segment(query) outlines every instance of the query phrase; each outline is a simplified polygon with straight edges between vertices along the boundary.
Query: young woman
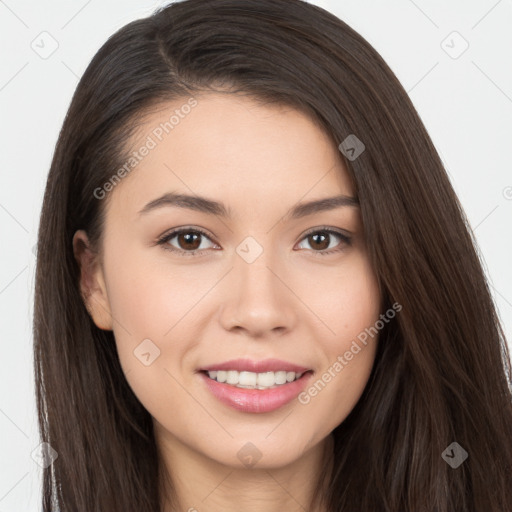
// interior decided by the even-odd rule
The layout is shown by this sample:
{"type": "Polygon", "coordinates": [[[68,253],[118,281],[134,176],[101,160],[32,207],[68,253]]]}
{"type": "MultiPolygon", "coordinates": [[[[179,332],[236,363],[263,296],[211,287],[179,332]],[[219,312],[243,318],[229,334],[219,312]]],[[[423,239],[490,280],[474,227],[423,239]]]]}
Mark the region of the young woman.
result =
{"type": "Polygon", "coordinates": [[[35,367],[41,436],[59,456],[44,472],[43,511],[162,512],[186,511],[451,512],[512,511],[512,406],[510,356],[468,224],[435,148],[404,89],[376,51],[342,21],[321,8],[296,0],[187,0],[169,5],[150,17],[130,23],[113,35],[97,53],[80,81],[60,134],[47,184],[39,231],[35,305],[35,367]]]}

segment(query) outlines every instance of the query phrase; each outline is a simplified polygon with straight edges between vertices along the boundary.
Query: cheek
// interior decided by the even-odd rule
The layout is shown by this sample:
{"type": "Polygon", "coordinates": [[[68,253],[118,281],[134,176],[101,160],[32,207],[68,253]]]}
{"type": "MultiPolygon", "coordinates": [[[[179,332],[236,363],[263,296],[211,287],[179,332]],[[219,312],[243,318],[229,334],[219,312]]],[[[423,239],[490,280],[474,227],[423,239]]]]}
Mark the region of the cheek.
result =
{"type": "Polygon", "coordinates": [[[137,398],[153,416],[161,414],[162,405],[166,404],[172,407],[182,406],[180,388],[172,376],[179,378],[179,366],[188,348],[183,330],[186,326],[188,304],[193,299],[181,290],[181,278],[168,275],[156,266],[143,266],[134,261],[124,260],[122,264],[110,278],[111,291],[109,298],[114,320],[113,327],[118,356],[127,381],[137,398]]]}
{"type": "Polygon", "coordinates": [[[163,253],[164,249],[154,248],[150,250],[112,244],[105,263],[109,301],[114,320],[113,329],[120,362],[129,383],[141,402],[150,410],[152,404],[173,403],[177,398],[169,390],[180,386],[171,378],[180,375],[182,363],[187,361],[187,355],[194,347],[199,337],[192,335],[200,308],[204,304],[202,300],[218,279],[212,270],[198,271],[199,265],[171,264],[163,253]]]}
{"type": "MultiPolygon", "coordinates": [[[[347,334],[343,337],[338,337],[336,344],[325,345],[325,356],[324,364],[310,381],[305,389],[298,397],[297,408],[303,408],[303,428],[309,428],[315,432],[312,443],[317,442],[343,422],[354,408],[362,395],[371,373],[375,358],[378,341],[378,335],[365,344],[360,342],[358,338],[347,334]]],[[[373,325],[373,321],[367,325],[373,325]]]]}
{"type": "Polygon", "coordinates": [[[336,282],[330,281],[327,295],[329,299],[324,304],[321,317],[333,332],[322,334],[321,339],[323,357],[322,366],[299,399],[299,403],[309,411],[308,417],[316,418],[315,423],[321,418],[327,433],[343,421],[357,403],[366,385],[373,366],[378,342],[378,333],[374,328],[380,317],[381,311],[381,299],[377,280],[367,259],[362,257],[352,260],[350,267],[340,269],[336,282]]]}
{"type": "MultiPolygon", "coordinates": [[[[166,361],[167,355],[164,341],[172,338],[173,327],[186,312],[185,307],[187,302],[180,284],[180,277],[171,275],[161,265],[148,261],[147,254],[153,251],[143,251],[127,244],[123,245],[119,241],[110,245],[109,252],[105,251],[105,265],[107,280],[108,299],[113,319],[113,331],[121,364],[129,382],[137,380],[136,389],[150,387],[156,378],[156,374],[168,366],[166,361]]],[[[179,344],[173,347],[173,355],[179,355],[179,344]]]]}
{"type": "Polygon", "coordinates": [[[109,259],[105,261],[108,278],[108,294],[113,318],[130,332],[139,337],[153,337],[161,340],[187,313],[204,293],[203,288],[210,286],[210,282],[204,282],[193,268],[170,264],[163,256],[164,249],[158,247],[142,249],[128,246],[122,249],[118,246],[111,251],[109,259]]]}
{"type": "Polygon", "coordinates": [[[317,281],[316,287],[311,283],[310,290],[316,290],[314,297],[315,310],[320,312],[320,317],[329,329],[324,331],[326,335],[322,336],[326,344],[326,351],[330,354],[344,352],[350,345],[351,341],[355,338],[369,326],[374,324],[380,316],[381,300],[377,279],[367,259],[361,254],[357,254],[329,275],[325,275],[321,281],[317,281]]]}

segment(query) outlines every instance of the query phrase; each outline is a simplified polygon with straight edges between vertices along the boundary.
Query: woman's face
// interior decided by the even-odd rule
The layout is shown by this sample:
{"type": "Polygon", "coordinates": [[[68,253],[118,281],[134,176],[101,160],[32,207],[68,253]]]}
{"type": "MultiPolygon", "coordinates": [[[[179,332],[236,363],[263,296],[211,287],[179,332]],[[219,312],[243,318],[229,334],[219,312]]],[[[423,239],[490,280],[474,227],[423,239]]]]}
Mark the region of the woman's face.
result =
{"type": "Polygon", "coordinates": [[[196,97],[197,102],[177,101],[149,116],[132,142],[133,160],[127,162],[125,176],[104,188],[109,191],[101,261],[81,283],[89,289],[88,307],[97,326],[114,332],[121,365],[136,396],[153,417],[158,438],[169,453],[190,452],[230,466],[279,467],[294,461],[322,440],[345,419],[360,397],[370,374],[376,350],[376,337],[356,352],[353,341],[379,318],[380,299],[377,282],[366,253],[359,207],[353,204],[327,203],[306,207],[307,203],[355,193],[336,146],[308,117],[291,108],[261,105],[236,95],[209,94],[196,97]],[[240,384],[264,389],[236,387],[240,384]],[[170,234],[185,227],[182,234],[170,234]]]}

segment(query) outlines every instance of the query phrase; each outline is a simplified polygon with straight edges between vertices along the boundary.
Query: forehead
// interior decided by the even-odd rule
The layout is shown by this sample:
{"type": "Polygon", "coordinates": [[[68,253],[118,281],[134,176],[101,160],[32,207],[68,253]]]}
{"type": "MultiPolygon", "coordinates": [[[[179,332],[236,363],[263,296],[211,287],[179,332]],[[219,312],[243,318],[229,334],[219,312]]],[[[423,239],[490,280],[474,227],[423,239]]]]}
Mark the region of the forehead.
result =
{"type": "Polygon", "coordinates": [[[290,205],[299,201],[338,194],[353,195],[354,190],[337,148],[330,138],[309,116],[289,106],[279,105],[263,105],[255,100],[231,94],[210,93],[168,102],[145,116],[134,137],[130,140],[124,176],[109,194],[113,207],[123,209],[125,214],[132,216],[152,200],[166,192],[194,194],[221,199],[234,213],[243,208],[248,211],[257,207],[276,208],[285,203],[290,205]]]}

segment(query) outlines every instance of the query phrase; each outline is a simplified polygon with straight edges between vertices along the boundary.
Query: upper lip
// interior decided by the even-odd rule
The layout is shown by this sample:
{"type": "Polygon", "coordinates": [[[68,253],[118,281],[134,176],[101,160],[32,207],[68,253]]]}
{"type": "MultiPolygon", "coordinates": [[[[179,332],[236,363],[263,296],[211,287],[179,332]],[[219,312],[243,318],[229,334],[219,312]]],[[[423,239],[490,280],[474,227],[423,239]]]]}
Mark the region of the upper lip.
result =
{"type": "Polygon", "coordinates": [[[276,359],[255,360],[247,359],[236,359],[214,364],[200,368],[201,371],[229,370],[242,371],[247,371],[257,373],[282,371],[302,373],[311,369],[285,361],[276,359]]]}

